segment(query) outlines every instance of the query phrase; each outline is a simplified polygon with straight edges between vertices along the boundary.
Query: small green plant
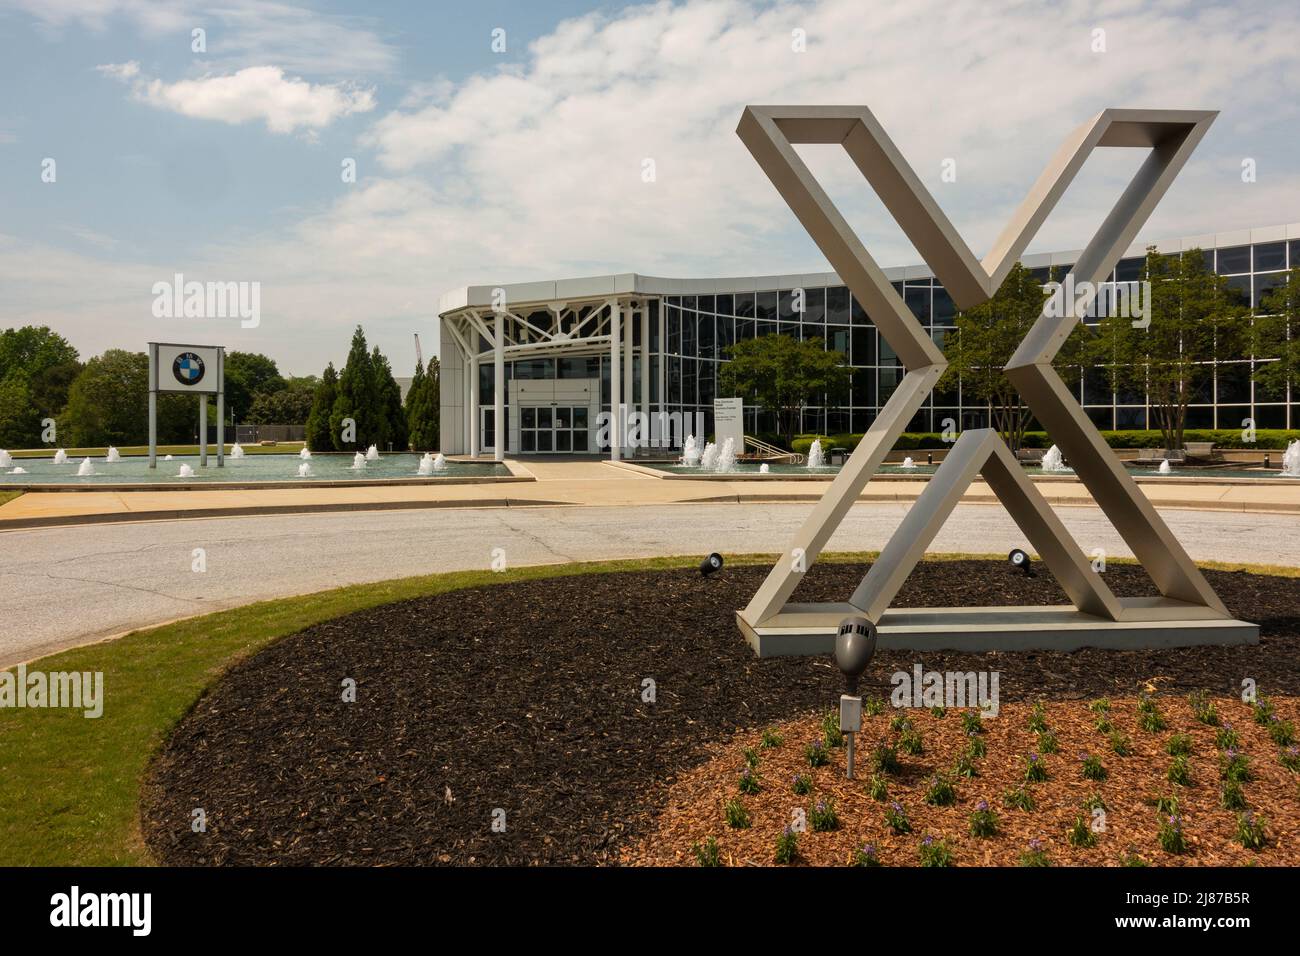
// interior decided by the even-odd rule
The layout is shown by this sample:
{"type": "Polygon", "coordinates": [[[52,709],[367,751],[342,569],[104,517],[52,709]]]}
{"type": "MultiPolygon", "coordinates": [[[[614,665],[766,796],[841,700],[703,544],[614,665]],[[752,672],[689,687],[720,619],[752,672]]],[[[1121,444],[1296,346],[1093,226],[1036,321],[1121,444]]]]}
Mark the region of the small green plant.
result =
{"type": "Polygon", "coordinates": [[[1220,762],[1220,776],[1222,780],[1228,780],[1238,782],[1247,782],[1253,778],[1249,766],[1249,761],[1245,754],[1230,747],[1223,752],[1220,762]]]}
{"type": "Polygon", "coordinates": [[[1039,752],[1043,754],[1054,754],[1059,752],[1059,740],[1052,731],[1048,730],[1038,734],[1037,744],[1039,752]]]}
{"type": "Polygon", "coordinates": [[[866,844],[855,851],[851,859],[851,865],[857,867],[878,867],[883,865],[874,847],[870,844],[866,844]]]}
{"type": "Polygon", "coordinates": [[[1182,786],[1192,786],[1192,781],[1189,763],[1189,758],[1185,755],[1179,755],[1174,757],[1165,777],[1170,783],[1182,786]]]}
{"type": "Polygon", "coordinates": [[[809,819],[815,832],[829,832],[839,829],[839,819],[833,801],[827,800],[819,800],[813,807],[809,815],[809,819]]]}
{"type": "Polygon", "coordinates": [[[1167,724],[1160,712],[1154,698],[1144,696],[1139,699],[1138,706],[1138,726],[1144,731],[1150,733],[1157,733],[1166,729],[1167,724]]]}
{"type": "Polygon", "coordinates": [[[764,748],[776,748],[781,746],[784,741],[783,735],[774,728],[767,728],[762,732],[761,745],[764,748]]]}
{"type": "Polygon", "coordinates": [[[952,781],[944,774],[936,774],[932,779],[924,798],[926,803],[936,806],[948,806],[955,803],[957,794],[952,781]]]}
{"type": "Polygon", "coordinates": [[[1096,845],[1097,839],[1086,819],[1082,816],[1076,816],[1074,823],[1067,832],[1067,840],[1071,846],[1082,848],[1090,848],[1096,845]]]}
{"type": "Polygon", "coordinates": [[[809,777],[801,774],[797,774],[793,776],[792,787],[792,791],[797,795],[807,795],[811,793],[812,789],[812,783],[809,777]]]}
{"type": "Polygon", "coordinates": [[[1103,734],[1109,734],[1114,730],[1113,725],[1107,716],[1102,716],[1096,721],[1095,726],[1098,731],[1103,734]]]}
{"type": "Polygon", "coordinates": [[[1283,767],[1292,772],[1300,772],[1300,748],[1295,745],[1291,745],[1283,749],[1279,752],[1279,761],[1283,767]]]}
{"type": "Polygon", "coordinates": [[[1224,809],[1238,811],[1247,809],[1247,804],[1242,787],[1238,782],[1229,780],[1222,783],[1220,793],[1220,804],[1224,809]]]}
{"type": "Polygon", "coordinates": [[[1122,857],[1120,861],[1121,866],[1128,868],[1143,868],[1149,865],[1146,861],[1135,853],[1130,852],[1122,857]]]}
{"type": "Polygon", "coordinates": [[[745,748],[743,751],[743,757],[747,765],[751,769],[757,769],[759,761],[759,756],[757,752],[754,748],[745,748]]]}
{"type": "Polygon", "coordinates": [[[1218,726],[1219,720],[1215,704],[1209,697],[1208,692],[1204,690],[1197,690],[1190,694],[1188,699],[1195,718],[1199,722],[1208,726],[1218,726]]]}
{"type": "Polygon", "coordinates": [[[1166,746],[1166,752],[1175,757],[1182,756],[1189,756],[1193,751],[1193,739],[1189,734],[1181,733],[1175,733],[1168,740],[1166,746]]]}
{"type": "Polygon", "coordinates": [[[839,747],[844,745],[844,737],[839,724],[839,713],[835,710],[831,710],[824,714],[821,723],[825,745],[829,747],[839,747]]]}
{"type": "Polygon", "coordinates": [[[883,714],[885,710],[885,703],[883,699],[878,697],[863,697],[863,715],[869,717],[874,717],[883,714]]]}
{"type": "Polygon", "coordinates": [[[1041,840],[1033,839],[1028,842],[1027,849],[1019,855],[1019,865],[1023,867],[1049,867],[1051,864],[1041,840]]]}
{"type": "Polygon", "coordinates": [[[1103,798],[1094,791],[1083,801],[1082,805],[1085,810],[1092,811],[1100,809],[1104,811],[1108,809],[1107,805],[1103,798]]]}
{"type": "Polygon", "coordinates": [[[781,835],[777,838],[774,859],[777,864],[790,864],[798,857],[798,833],[788,824],[781,835]]]}
{"type": "Polygon", "coordinates": [[[954,861],[946,840],[937,840],[932,836],[927,835],[922,841],[920,847],[920,858],[922,867],[950,867],[954,861]]]}
{"type": "Polygon", "coordinates": [[[954,774],[960,777],[969,778],[979,777],[979,771],[975,759],[968,752],[959,755],[954,766],[954,774]]]}
{"type": "Polygon", "coordinates": [[[821,740],[813,740],[805,749],[805,755],[810,767],[814,768],[824,766],[829,762],[829,758],[827,750],[825,746],[821,740]]]}
{"type": "Polygon", "coordinates": [[[1216,733],[1215,742],[1216,746],[1220,751],[1224,751],[1237,748],[1240,744],[1240,736],[1233,728],[1231,724],[1225,722],[1216,733]]]}
{"type": "Polygon", "coordinates": [[[1085,779],[1099,782],[1106,779],[1108,774],[1099,757],[1095,755],[1085,754],[1081,755],[1082,774],[1085,779]]]}
{"type": "Polygon", "coordinates": [[[991,837],[997,834],[999,827],[999,820],[996,811],[992,810],[986,800],[980,800],[969,820],[969,828],[971,835],[978,837],[991,837]]]}
{"type": "Polygon", "coordinates": [[[723,805],[727,824],[734,829],[748,829],[751,825],[751,816],[739,798],[733,798],[723,805]]]}
{"type": "Polygon", "coordinates": [[[1048,729],[1046,719],[1044,703],[1040,700],[1034,704],[1027,722],[1029,730],[1037,734],[1045,733],[1048,729]]]}
{"type": "Polygon", "coordinates": [[[885,801],[888,797],[888,791],[885,780],[879,775],[873,773],[868,786],[868,793],[871,798],[878,801],[885,801]]]}
{"type": "Polygon", "coordinates": [[[1263,848],[1267,841],[1266,832],[1263,817],[1258,817],[1248,810],[1238,815],[1236,827],[1236,839],[1246,849],[1258,850],[1263,848]]]}
{"type": "Polygon", "coordinates": [[[1267,725],[1270,738],[1278,747],[1285,747],[1291,745],[1295,742],[1295,731],[1294,724],[1290,721],[1284,720],[1274,714],[1267,725]]]}
{"type": "Polygon", "coordinates": [[[1003,801],[1007,807],[1031,812],[1035,807],[1035,801],[1030,791],[1022,786],[1008,791],[1004,794],[1003,801]]]}
{"type": "Polygon", "coordinates": [[[937,719],[942,719],[946,716],[947,710],[943,705],[940,705],[929,708],[929,710],[932,716],[937,719]]]}
{"type": "Polygon", "coordinates": [[[894,747],[882,742],[871,751],[869,762],[871,769],[877,772],[887,774],[897,772],[900,766],[897,755],[897,751],[894,747]]]}
{"type": "Polygon", "coordinates": [[[885,816],[885,821],[895,835],[903,835],[912,832],[912,827],[905,810],[900,803],[894,801],[886,811],[885,816]]]}
{"type": "Polygon", "coordinates": [[[713,836],[709,836],[701,843],[693,844],[691,851],[696,859],[698,865],[702,867],[718,867],[722,866],[720,851],[717,841],[713,836]]]}
{"type": "Polygon", "coordinates": [[[906,753],[914,756],[924,754],[924,748],[922,736],[920,732],[914,728],[910,727],[900,735],[898,746],[906,753]]]}
{"type": "Polygon", "coordinates": [[[890,719],[890,730],[894,732],[902,732],[910,728],[912,725],[910,718],[903,714],[899,714],[890,719]]]}
{"type": "Polygon", "coordinates": [[[1272,700],[1263,696],[1259,696],[1252,706],[1253,714],[1253,718],[1256,723],[1262,725],[1268,725],[1275,712],[1275,707],[1272,700]]]}
{"type": "Polygon", "coordinates": [[[1129,738],[1121,732],[1117,731],[1113,731],[1109,736],[1109,742],[1112,752],[1119,757],[1129,757],[1132,753],[1132,747],[1129,738]]]}
{"type": "Polygon", "coordinates": [[[981,714],[977,711],[963,711],[961,716],[962,728],[964,732],[968,735],[980,734],[984,732],[983,722],[981,714]]]}
{"type": "Polygon", "coordinates": [[[1154,805],[1158,814],[1165,815],[1176,815],[1179,811],[1179,801],[1176,795],[1170,795],[1157,797],[1154,801],[1154,805]]]}
{"type": "Polygon", "coordinates": [[[1037,753],[1032,753],[1027,756],[1026,761],[1024,777],[1026,782],[1042,782],[1048,780],[1048,775],[1045,763],[1037,753]]]}
{"type": "Polygon", "coordinates": [[[984,758],[987,754],[987,744],[983,736],[976,735],[970,735],[965,753],[976,759],[984,758]]]}
{"type": "Polygon", "coordinates": [[[1158,842],[1166,852],[1174,854],[1183,854],[1187,848],[1186,840],[1183,832],[1181,816],[1176,813],[1172,813],[1161,817],[1158,833],[1158,842]]]}
{"type": "Polygon", "coordinates": [[[740,776],[739,785],[740,792],[749,795],[757,794],[761,790],[758,776],[747,766],[740,776]]]}
{"type": "Polygon", "coordinates": [[[1088,704],[1088,709],[1092,712],[1098,714],[1108,714],[1111,708],[1111,704],[1108,698],[1098,698],[1088,704]]]}

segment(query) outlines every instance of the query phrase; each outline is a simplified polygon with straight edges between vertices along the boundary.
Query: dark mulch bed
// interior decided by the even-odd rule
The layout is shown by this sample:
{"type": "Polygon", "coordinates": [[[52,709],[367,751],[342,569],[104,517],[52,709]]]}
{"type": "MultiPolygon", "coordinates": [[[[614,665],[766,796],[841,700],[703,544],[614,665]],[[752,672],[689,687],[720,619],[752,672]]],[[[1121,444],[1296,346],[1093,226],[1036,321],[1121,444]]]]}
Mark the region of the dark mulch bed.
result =
{"type": "MultiPolygon", "coordinates": [[[[142,825],[149,847],[167,864],[550,864],[611,862],[646,830],[677,776],[705,759],[708,747],[732,733],[834,705],[842,683],[829,658],[755,660],[733,622],[768,570],[764,567],[729,567],[709,580],[687,571],[565,577],[471,589],[372,609],[295,633],[231,670],[182,722],[152,767],[142,797],[142,825]],[[206,833],[190,831],[194,807],[207,812],[206,833]],[[341,681],[357,681],[357,702],[343,703],[341,681]],[[657,702],[642,703],[643,680],[655,681],[657,702]],[[492,832],[495,809],[505,810],[506,832],[492,832]]],[[[1263,625],[1260,646],[1160,651],[990,654],[882,653],[872,665],[883,694],[889,673],[919,663],[933,670],[999,670],[1004,702],[1206,689],[1215,694],[1238,694],[1242,677],[1254,677],[1265,694],[1300,694],[1300,580],[1211,571],[1208,578],[1235,614],[1263,625]]],[[[897,606],[1067,603],[1048,574],[1026,580],[996,561],[923,562],[898,596],[897,606]]],[[[863,565],[818,563],[796,594],[799,600],[844,600],[866,571],[863,565]]],[[[1106,579],[1118,595],[1152,593],[1140,568],[1111,565],[1106,579]]]]}

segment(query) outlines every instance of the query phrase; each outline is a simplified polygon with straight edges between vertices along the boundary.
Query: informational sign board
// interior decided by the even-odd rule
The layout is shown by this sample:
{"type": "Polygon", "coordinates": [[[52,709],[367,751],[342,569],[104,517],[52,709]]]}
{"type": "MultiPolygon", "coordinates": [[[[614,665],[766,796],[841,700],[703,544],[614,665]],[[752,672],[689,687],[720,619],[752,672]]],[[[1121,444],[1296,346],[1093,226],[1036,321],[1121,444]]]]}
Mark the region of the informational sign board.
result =
{"type": "Polygon", "coordinates": [[[167,392],[186,392],[198,394],[216,394],[221,391],[222,367],[222,350],[218,347],[164,344],[160,343],[154,346],[157,350],[155,370],[157,380],[154,386],[156,390],[167,392]]]}
{"type": "Polygon", "coordinates": [[[744,442],[743,400],[739,398],[719,398],[714,400],[714,420],[715,442],[720,446],[729,438],[733,439],[736,454],[743,452],[744,442]]]}

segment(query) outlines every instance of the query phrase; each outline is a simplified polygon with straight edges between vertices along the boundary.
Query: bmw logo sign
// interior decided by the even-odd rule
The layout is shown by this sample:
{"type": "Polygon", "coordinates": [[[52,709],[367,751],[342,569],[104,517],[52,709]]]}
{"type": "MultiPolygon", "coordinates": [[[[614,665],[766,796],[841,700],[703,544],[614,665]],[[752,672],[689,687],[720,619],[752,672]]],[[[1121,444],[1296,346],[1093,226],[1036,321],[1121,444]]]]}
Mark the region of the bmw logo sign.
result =
{"type": "Polygon", "coordinates": [[[205,365],[201,357],[191,351],[178,354],[173,363],[172,370],[174,378],[183,385],[191,386],[199,383],[203,379],[205,372],[205,365]]]}

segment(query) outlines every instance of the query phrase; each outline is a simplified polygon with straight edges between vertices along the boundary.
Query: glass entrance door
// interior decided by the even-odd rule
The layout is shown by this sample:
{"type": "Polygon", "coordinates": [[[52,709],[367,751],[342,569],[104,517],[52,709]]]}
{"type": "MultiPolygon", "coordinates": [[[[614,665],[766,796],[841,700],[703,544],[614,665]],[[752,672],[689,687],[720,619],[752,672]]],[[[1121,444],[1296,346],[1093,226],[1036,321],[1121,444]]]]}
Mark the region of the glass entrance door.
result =
{"type": "Polygon", "coordinates": [[[588,449],[588,427],[589,409],[584,406],[527,406],[520,409],[520,449],[522,453],[585,453],[588,449]]]}

